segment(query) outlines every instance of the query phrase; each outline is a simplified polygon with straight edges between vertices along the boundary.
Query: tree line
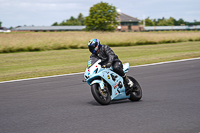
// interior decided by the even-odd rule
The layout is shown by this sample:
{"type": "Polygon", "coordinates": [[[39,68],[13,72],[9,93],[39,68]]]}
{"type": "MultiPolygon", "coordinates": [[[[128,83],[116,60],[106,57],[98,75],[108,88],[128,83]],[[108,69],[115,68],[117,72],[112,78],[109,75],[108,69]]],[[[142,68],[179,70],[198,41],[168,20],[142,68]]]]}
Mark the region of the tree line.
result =
{"type": "MultiPolygon", "coordinates": [[[[150,19],[150,17],[147,17],[145,20],[145,26],[173,26],[190,25],[200,25],[200,22],[199,22],[195,20],[193,21],[195,22],[189,22],[185,21],[181,18],[177,20],[175,18],[171,17],[168,19],[163,17],[163,18],[154,19],[150,19]]],[[[94,26],[95,28],[94,24],[95,26],[95,21],[97,21],[99,19],[99,21],[104,22],[102,21],[106,22],[108,20],[105,20],[101,21],[101,17],[99,18],[93,19],[93,17],[94,13],[91,13],[90,16],[86,17],[83,16],[82,13],[80,13],[77,18],[76,18],[72,16],[71,15],[70,19],[64,20],[60,23],[56,22],[51,25],[54,26],[70,26],[83,25],[87,25],[91,27],[93,24],[93,29],[95,29],[94,26]],[[92,24],[90,21],[92,21],[93,20],[92,24]],[[88,23],[89,22],[91,23],[88,23]]],[[[144,24],[142,19],[139,24],[142,25],[144,24]]],[[[96,17],[100,17],[98,16],[96,15],[96,17]]],[[[102,25],[103,24],[99,25],[102,26],[102,25]]],[[[115,14],[116,16],[116,13],[115,14]]]]}
{"type": "Polygon", "coordinates": [[[70,19],[64,20],[60,23],[56,22],[51,25],[54,26],[71,26],[84,25],[85,18],[83,17],[82,13],[80,13],[77,18],[76,18],[72,16],[71,15],[70,19]]]}
{"type": "Polygon", "coordinates": [[[116,18],[118,14],[116,10],[116,7],[108,4],[109,3],[103,2],[101,2],[94,5],[90,8],[90,12],[89,16],[85,17],[84,18],[81,12],[78,16],[78,18],[71,16],[70,19],[64,20],[60,23],[56,22],[51,25],[54,26],[66,26],[84,25],[86,26],[86,29],[84,30],[93,31],[97,30],[100,31],[114,31],[119,24],[119,22],[114,18],[116,18]]]}
{"type": "MultiPolygon", "coordinates": [[[[181,18],[177,20],[175,18],[171,17],[168,19],[164,18],[164,17],[160,19],[161,18],[157,19],[150,19],[149,17],[145,19],[145,26],[174,26],[189,25],[200,25],[200,22],[197,22],[195,19],[194,22],[189,22],[185,21],[181,18]]],[[[143,20],[141,21],[140,22],[141,26],[143,24],[143,20]]]]}

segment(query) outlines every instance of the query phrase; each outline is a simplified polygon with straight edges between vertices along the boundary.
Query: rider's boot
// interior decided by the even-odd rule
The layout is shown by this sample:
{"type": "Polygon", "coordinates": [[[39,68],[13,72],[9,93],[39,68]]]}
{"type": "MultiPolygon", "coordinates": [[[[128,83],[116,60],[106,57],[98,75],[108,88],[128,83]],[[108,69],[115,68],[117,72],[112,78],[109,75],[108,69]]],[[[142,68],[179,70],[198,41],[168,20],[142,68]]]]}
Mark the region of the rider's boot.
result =
{"type": "Polygon", "coordinates": [[[123,77],[124,80],[126,85],[128,86],[124,88],[126,88],[125,93],[126,91],[126,95],[130,94],[132,91],[132,89],[130,88],[132,88],[134,84],[126,75],[126,73],[123,77]]]}
{"type": "Polygon", "coordinates": [[[123,77],[123,78],[126,82],[129,87],[132,88],[134,84],[126,75],[126,73],[123,77]]]}

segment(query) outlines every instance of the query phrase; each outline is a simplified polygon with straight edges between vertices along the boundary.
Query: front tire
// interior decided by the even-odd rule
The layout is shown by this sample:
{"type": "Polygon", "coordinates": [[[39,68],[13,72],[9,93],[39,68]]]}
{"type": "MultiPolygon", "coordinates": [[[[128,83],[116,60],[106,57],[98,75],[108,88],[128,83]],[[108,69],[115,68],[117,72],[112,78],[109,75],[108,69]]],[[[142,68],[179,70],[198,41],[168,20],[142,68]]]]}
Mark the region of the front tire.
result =
{"type": "Polygon", "coordinates": [[[102,93],[101,89],[98,83],[97,85],[96,83],[92,85],[91,86],[91,91],[94,98],[99,104],[104,105],[108,105],[110,103],[111,99],[110,94],[107,88],[106,92],[102,93]]]}
{"type": "Polygon", "coordinates": [[[139,101],[142,97],[142,90],[138,82],[132,77],[128,76],[129,79],[134,83],[134,87],[135,87],[130,94],[130,96],[129,100],[134,101],[139,101]]]}

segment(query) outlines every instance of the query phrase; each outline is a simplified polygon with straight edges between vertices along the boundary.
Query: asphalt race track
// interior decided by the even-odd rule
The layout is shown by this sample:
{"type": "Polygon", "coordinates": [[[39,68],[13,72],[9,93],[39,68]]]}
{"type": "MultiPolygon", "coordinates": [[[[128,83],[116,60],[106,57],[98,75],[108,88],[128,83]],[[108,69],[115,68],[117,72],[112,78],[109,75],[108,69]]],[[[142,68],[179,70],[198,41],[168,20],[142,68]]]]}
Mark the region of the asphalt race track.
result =
{"type": "Polygon", "coordinates": [[[200,59],[193,60],[149,66],[137,67],[130,68],[128,75],[131,75],[135,77],[141,85],[143,92],[143,97],[141,101],[137,102],[132,102],[128,100],[116,101],[107,106],[100,106],[94,99],[90,91],[90,86],[82,82],[83,74],[80,74],[50,78],[21,81],[4,83],[0,83],[0,133],[200,133],[200,59]]]}

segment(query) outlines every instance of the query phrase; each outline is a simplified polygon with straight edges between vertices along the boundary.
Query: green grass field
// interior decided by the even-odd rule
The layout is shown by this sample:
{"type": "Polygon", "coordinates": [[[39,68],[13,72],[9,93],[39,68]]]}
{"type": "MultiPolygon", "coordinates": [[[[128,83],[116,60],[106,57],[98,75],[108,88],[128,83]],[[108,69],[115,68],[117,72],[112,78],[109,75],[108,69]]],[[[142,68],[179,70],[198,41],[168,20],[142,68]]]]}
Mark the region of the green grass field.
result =
{"type": "MultiPolygon", "coordinates": [[[[88,58],[89,60],[90,53],[88,49],[69,49],[65,50],[57,50],[34,52],[8,53],[0,53],[0,81],[5,81],[12,80],[29,78],[47,76],[64,74],[71,73],[82,72],[86,69],[88,58]]],[[[200,42],[199,41],[195,42],[191,42],[173,43],[164,44],[148,45],[136,46],[116,47],[112,47],[113,51],[119,56],[120,60],[124,63],[129,62],[131,66],[151,63],[174,60],[191,58],[196,57],[200,57],[200,42]]]]}

